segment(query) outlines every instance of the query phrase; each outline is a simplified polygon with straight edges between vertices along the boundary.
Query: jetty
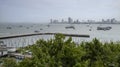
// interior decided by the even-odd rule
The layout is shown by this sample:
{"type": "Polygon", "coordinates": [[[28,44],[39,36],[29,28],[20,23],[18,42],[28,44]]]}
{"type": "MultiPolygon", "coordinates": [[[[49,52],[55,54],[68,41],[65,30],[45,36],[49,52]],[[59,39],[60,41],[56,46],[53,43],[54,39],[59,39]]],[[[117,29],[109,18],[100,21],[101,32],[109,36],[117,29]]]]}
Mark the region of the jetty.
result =
{"type": "Polygon", "coordinates": [[[90,36],[91,35],[81,34],[72,34],[60,33],[35,33],[31,34],[23,34],[19,35],[9,36],[0,37],[0,39],[8,39],[12,38],[25,37],[29,36],[42,35],[50,35],[63,34],[65,36],[78,37],[82,37],[89,38],[90,36]]]}

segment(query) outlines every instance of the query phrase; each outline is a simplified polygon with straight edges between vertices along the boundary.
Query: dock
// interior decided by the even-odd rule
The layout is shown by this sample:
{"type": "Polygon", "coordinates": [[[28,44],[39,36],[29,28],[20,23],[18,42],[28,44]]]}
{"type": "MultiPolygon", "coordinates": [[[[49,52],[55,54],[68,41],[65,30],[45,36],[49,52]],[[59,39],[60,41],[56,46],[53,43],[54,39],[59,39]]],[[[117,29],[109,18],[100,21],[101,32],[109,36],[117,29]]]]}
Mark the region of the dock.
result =
{"type": "Polygon", "coordinates": [[[12,38],[25,37],[29,36],[42,35],[50,35],[63,34],[65,36],[77,37],[81,37],[88,38],[90,37],[90,35],[82,34],[71,34],[59,33],[35,33],[31,34],[26,34],[18,35],[10,36],[0,37],[0,39],[8,39],[12,38]]]}

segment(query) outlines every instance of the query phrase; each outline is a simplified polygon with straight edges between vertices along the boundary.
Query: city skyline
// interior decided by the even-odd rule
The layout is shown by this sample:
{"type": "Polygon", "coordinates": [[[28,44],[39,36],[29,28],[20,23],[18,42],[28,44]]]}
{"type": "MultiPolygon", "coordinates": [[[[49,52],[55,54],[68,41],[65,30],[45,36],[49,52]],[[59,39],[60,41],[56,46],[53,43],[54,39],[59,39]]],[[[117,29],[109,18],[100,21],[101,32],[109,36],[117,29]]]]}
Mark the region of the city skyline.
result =
{"type": "Polygon", "coordinates": [[[27,23],[32,22],[30,23],[34,22],[38,22],[36,23],[43,22],[49,22],[49,19],[53,18],[54,19],[58,19],[58,20],[63,18],[67,19],[68,17],[72,17],[74,19],[80,19],[78,18],[85,20],[91,19],[94,20],[98,20],[111,18],[115,18],[116,20],[120,20],[120,4],[119,6],[120,0],[98,0],[100,1],[96,0],[0,0],[0,23],[3,22],[16,22],[14,23],[29,22],[27,23]]]}
{"type": "Polygon", "coordinates": [[[82,20],[78,19],[74,19],[70,17],[68,17],[67,20],[66,20],[62,18],[61,20],[55,19],[50,19],[50,23],[61,23],[59,24],[63,23],[61,24],[66,23],[68,24],[69,22],[70,24],[73,23],[77,24],[76,23],[78,24],[79,23],[98,23],[107,24],[105,23],[110,24],[120,24],[120,21],[116,20],[115,18],[103,19],[102,19],[98,21],[90,19],[84,20],[80,19],[82,20]]]}

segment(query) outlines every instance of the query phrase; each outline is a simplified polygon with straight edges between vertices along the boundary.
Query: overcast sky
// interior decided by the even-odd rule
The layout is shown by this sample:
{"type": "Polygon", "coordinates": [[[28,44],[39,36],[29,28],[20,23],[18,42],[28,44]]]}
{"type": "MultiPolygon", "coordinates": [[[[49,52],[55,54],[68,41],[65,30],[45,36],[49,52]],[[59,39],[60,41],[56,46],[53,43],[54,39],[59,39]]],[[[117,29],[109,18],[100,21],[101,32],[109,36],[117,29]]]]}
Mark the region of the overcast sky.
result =
{"type": "Polygon", "coordinates": [[[120,0],[0,0],[0,22],[17,22],[15,23],[23,22],[49,22],[49,21],[51,18],[56,19],[62,19],[62,18],[66,19],[68,17],[72,17],[74,19],[86,20],[88,19],[99,20],[103,18],[105,19],[112,18],[117,18],[115,19],[120,20],[120,0]]]}

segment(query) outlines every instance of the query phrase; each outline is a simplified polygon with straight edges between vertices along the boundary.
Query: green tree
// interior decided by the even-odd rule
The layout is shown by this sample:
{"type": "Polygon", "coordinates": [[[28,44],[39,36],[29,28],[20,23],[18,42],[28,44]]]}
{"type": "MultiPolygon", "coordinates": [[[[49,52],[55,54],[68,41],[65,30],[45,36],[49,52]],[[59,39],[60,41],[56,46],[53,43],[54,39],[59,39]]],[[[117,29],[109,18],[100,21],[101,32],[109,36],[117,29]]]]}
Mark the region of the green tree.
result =
{"type": "Polygon", "coordinates": [[[106,54],[105,54],[105,51],[104,49],[102,43],[99,42],[99,40],[97,40],[96,38],[95,39],[94,38],[92,42],[85,42],[85,44],[81,45],[82,47],[84,47],[85,51],[86,51],[86,54],[81,58],[84,62],[85,60],[89,60],[89,65],[88,65],[89,67],[96,67],[96,63],[98,63],[98,61],[101,62],[101,67],[104,66],[104,61],[103,61],[105,57],[106,54]],[[102,62],[101,61],[102,61],[102,62]]]}
{"type": "Polygon", "coordinates": [[[17,64],[15,59],[13,58],[4,58],[3,61],[2,67],[17,67],[17,64]]]}
{"type": "Polygon", "coordinates": [[[35,67],[34,62],[33,60],[29,58],[26,58],[20,62],[19,63],[18,67],[35,67]]]}
{"type": "Polygon", "coordinates": [[[47,66],[52,67],[72,67],[78,63],[80,64],[82,55],[84,55],[85,52],[83,50],[81,46],[75,46],[77,45],[73,42],[71,37],[67,39],[66,39],[64,35],[60,34],[56,34],[54,39],[51,39],[46,41],[42,39],[39,40],[35,43],[37,44],[35,44],[28,48],[30,49],[27,49],[31,51],[33,55],[32,60],[30,60],[29,61],[33,61],[32,62],[28,62],[28,61],[29,60],[23,60],[24,61],[20,62],[20,65],[24,66],[22,67],[28,66],[32,66],[32,64],[36,66],[34,67],[49,67],[47,66]]]}

